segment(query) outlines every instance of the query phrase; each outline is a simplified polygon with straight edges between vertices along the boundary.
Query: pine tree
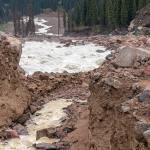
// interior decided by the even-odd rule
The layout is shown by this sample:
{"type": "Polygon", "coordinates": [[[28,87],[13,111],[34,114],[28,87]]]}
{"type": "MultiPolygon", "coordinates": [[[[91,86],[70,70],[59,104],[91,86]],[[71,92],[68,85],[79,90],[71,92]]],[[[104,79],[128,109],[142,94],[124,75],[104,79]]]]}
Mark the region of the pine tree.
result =
{"type": "Polygon", "coordinates": [[[122,26],[126,26],[128,22],[128,9],[126,4],[126,0],[122,0],[121,3],[121,24],[122,26]]]}

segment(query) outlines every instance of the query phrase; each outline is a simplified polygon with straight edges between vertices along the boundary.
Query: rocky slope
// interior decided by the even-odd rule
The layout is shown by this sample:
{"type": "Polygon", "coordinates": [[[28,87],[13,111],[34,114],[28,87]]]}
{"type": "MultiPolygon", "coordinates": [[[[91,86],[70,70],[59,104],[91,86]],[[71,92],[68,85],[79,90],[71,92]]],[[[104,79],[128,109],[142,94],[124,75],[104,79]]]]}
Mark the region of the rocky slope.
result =
{"type": "Polygon", "coordinates": [[[150,112],[150,84],[149,79],[150,71],[149,67],[150,61],[150,54],[149,50],[132,47],[123,47],[113,54],[107,58],[107,61],[103,65],[92,78],[90,86],[91,95],[89,99],[89,108],[90,112],[89,127],[90,146],[90,150],[145,150],[150,149],[150,120],[149,116],[150,112]]]}
{"type": "Polygon", "coordinates": [[[140,10],[135,18],[131,23],[129,27],[129,30],[142,33],[143,34],[150,34],[150,4],[149,4],[140,10]]]}
{"type": "Polygon", "coordinates": [[[0,38],[0,75],[1,73],[0,80],[0,129],[6,125],[9,125],[12,121],[16,119],[21,115],[22,115],[24,111],[27,107],[29,104],[31,99],[30,95],[28,91],[22,82],[22,77],[20,73],[19,63],[21,52],[21,43],[16,39],[12,37],[8,37],[5,35],[1,35],[0,38]]]}

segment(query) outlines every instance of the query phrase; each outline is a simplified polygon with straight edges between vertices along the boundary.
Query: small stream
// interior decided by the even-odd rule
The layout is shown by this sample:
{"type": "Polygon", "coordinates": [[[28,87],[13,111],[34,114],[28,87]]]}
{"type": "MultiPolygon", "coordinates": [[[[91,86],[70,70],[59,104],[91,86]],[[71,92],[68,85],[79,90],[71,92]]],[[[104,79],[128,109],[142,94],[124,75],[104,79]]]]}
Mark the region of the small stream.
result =
{"type": "Polygon", "coordinates": [[[20,138],[11,139],[2,143],[0,143],[0,150],[35,150],[35,147],[34,149],[33,144],[38,143],[52,143],[60,141],[57,139],[50,139],[46,137],[44,137],[36,141],[36,131],[47,128],[60,126],[61,122],[61,119],[65,117],[66,115],[64,111],[62,110],[72,104],[72,100],[60,99],[59,100],[53,101],[51,101],[43,106],[43,108],[35,113],[27,123],[26,125],[28,132],[29,135],[26,135],[20,136],[20,138]]]}

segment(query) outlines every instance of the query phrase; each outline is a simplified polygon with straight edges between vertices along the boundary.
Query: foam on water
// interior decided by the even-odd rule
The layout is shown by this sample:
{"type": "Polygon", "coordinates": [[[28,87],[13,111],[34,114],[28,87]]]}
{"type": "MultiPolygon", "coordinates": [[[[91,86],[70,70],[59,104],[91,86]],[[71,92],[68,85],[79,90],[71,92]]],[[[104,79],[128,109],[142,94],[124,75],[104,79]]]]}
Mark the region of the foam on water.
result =
{"type": "Polygon", "coordinates": [[[60,43],[56,42],[52,42],[44,41],[40,42],[34,41],[27,41],[23,46],[23,50],[21,59],[20,63],[21,67],[25,70],[27,74],[32,74],[36,71],[49,72],[57,72],[61,73],[65,71],[70,72],[68,73],[82,72],[91,70],[96,68],[100,66],[100,64],[104,61],[106,56],[110,53],[109,51],[105,51],[105,47],[95,45],[91,43],[84,45],[79,45],[75,46],[73,45],[68,47],[64,47],[64,45],[60,43]],[[97,50],[103,50],[104,52],[99,53],[97,50]]]}

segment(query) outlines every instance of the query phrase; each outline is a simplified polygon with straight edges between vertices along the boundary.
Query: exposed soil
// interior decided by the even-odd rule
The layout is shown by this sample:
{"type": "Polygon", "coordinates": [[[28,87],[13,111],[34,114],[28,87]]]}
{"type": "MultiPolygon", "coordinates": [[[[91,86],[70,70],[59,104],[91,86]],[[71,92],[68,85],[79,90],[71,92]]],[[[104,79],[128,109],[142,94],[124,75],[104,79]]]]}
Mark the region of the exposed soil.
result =
{"type": "Polygon", "coordinates": [[[23,114],[24,110],[27,108],[30,103],[31,99],[29,92],[22,82],[22,76],[20,72],[19,63],[20,56],[21,52],[21,44],[17,39],[10,37],[4,36],[6,35],[1,35],[0,40],[0,57],[1,55],[0,62],[0,74],[1,72],[0,81],[0,108],[0,128],[1,130],[4,126],[9,125],[16,119],[23,114]]]}

